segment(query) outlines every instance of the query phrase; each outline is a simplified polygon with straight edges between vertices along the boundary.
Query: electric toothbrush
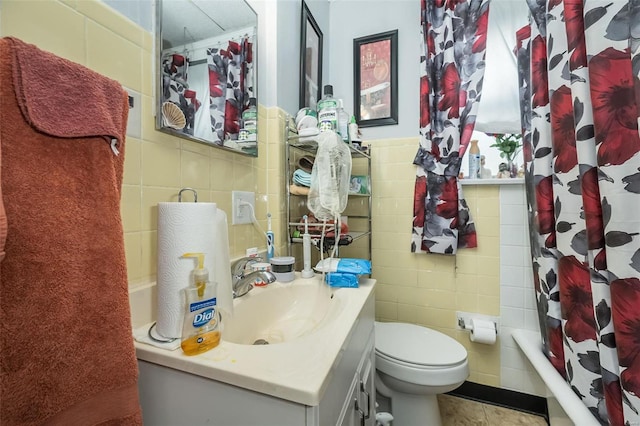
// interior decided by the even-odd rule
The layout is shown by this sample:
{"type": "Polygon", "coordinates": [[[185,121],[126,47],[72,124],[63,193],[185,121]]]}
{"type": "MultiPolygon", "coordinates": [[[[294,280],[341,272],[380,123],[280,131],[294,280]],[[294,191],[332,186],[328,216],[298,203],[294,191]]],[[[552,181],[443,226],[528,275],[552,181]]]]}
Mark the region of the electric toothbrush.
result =
{"type": "Polygon", "coordinates": [[[303,218],[304,222],[303,247],[303,269],[301,272],[301,276],[304,278],[312,278],[315,274],[311,268],[311,238],[308,232],[308,216],[304,214],[303,218]]]}
{"type": "Polygon", "coordinates": [[[272,230],[271,219],[271,213],[267,213],[268,223],[268,229],[266,233],[267,241],[267,262],[269,262],[274,255],[274,234],[272,230]]]}

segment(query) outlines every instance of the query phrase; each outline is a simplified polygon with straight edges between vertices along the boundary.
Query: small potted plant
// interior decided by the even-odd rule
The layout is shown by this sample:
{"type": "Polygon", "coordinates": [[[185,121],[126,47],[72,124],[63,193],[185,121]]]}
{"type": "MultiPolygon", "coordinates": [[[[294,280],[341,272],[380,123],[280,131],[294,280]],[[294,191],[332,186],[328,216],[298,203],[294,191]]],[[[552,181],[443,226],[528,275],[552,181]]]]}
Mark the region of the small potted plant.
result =
{"type": "Polygon", "coordinates": [[[507,160],[507,169],[510,173],[510,177],[516,177],[517,173],[517,166],[514,161],[522,146],[522,134],[492,134],[495,138],[495,143],[489,146],[499,149],[500,157],[507,160]]]}

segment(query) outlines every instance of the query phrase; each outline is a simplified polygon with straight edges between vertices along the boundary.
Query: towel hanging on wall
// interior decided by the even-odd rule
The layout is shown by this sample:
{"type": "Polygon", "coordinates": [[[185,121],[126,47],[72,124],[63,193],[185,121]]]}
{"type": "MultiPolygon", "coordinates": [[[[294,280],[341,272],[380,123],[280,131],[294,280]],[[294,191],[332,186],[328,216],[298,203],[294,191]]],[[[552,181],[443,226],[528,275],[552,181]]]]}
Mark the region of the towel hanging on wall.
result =
{"type": "Polygon", "coordinates": [[[0,382],[1,388],[0,421],[1,425],[80,424],[142,425],[137,388],[137,366],[131,331],[127,278],[120,204],[128,104],[128,96],[119,83],[104,77],[82,66],[56,56],[14,38],[0,39],[0,54],[5,60],[0,67],[0,148],[2,172],[0,184],[4,214],[0,208],[0,231],[4,220],[8,224],[6,238],[0,242],[6,255],[0,264],[0,322],[2,329],[0,344],[0,382]],[[115,138],[120,155],[115,155],[110,144],[115,138]]]}

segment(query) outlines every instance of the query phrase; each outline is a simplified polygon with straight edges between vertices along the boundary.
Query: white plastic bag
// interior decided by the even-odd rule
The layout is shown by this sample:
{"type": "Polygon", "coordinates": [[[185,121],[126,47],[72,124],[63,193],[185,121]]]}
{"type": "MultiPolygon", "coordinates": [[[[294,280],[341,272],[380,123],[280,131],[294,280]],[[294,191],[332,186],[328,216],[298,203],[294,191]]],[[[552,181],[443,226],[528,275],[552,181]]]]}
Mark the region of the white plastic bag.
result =
{"type": "Polygon", "coordinates": [[[346,209],[352,165],[351,152],[338,134],[332,131],[324,131],[317,136],[318,148],[312,170],[311,177],[311,185],[308,197],[308,208],[319,220],[329,220],[338,217],[346,209]]]}

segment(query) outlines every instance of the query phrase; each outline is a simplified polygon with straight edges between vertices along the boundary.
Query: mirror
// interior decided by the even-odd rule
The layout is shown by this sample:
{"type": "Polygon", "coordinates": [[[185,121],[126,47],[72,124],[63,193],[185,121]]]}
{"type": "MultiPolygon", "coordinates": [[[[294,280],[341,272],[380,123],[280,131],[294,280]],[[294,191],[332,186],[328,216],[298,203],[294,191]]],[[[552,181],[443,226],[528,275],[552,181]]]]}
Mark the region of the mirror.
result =
{"type": "Polygon", "coordinates": [[[257,157],[257,66],[256,57],[257,15],[245,0],[157,0],[156,51],[157,81],[156,128],[161,131],[198,142],[257,157]]]}

